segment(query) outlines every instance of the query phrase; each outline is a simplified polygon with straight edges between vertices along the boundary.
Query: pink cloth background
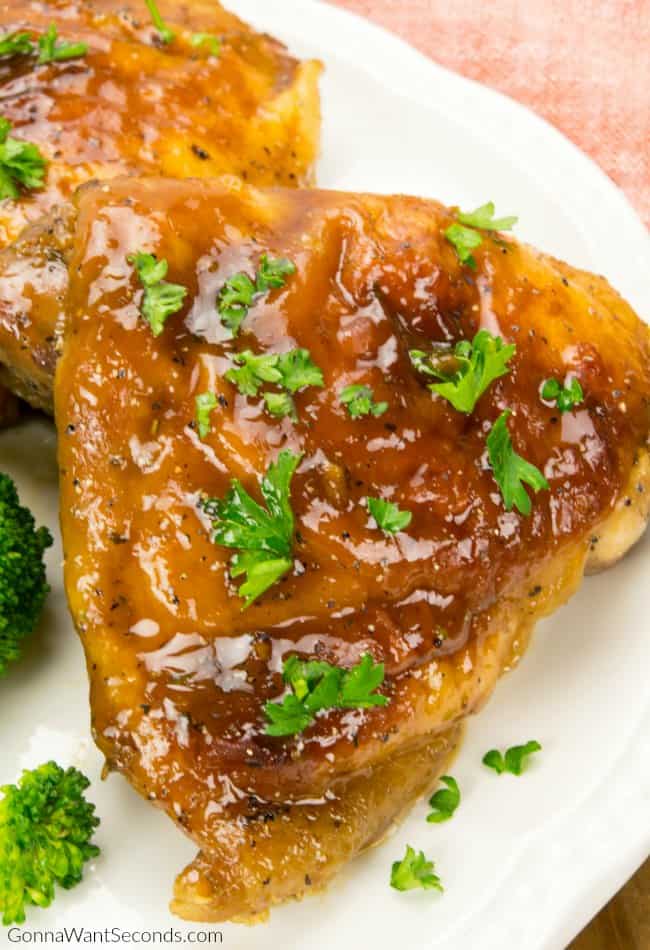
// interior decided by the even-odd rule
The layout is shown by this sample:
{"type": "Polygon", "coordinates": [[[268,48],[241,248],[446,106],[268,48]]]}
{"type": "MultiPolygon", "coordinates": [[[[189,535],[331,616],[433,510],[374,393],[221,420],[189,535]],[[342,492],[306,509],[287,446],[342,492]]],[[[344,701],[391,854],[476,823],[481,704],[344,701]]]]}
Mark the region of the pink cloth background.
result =
{"type": "Polygon", "coordinates": [[[601,166],[626,194],[646,224],[650,226],[650,0],[330,0],[392,30],[444,66],[496,88],[526,104],[555,125],[601,166]]]}

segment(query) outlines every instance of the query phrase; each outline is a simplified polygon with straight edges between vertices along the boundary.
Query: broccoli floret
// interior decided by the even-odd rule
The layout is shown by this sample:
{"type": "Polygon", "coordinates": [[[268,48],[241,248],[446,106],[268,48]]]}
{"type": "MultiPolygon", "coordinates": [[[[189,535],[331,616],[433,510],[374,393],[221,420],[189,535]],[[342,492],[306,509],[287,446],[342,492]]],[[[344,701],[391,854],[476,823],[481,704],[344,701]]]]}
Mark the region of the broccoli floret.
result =
{"type": "Polygon", "coordinates": [[[9,663],[20,656],[23,641],[34,629],[40,616],[49,587],[47,583],[43,558],[44,551],[52,544],[52,536],[46,527],[36,529],[34,518],[28,509],[20,505],[15,485],[11,478],[5,474],[0,473],[0,676],[4,673],[9,663]]]}
{"type": "Polygon", "coordinates": [[[1,787],[4,797],[0,802],[0,909],[4,926],[25,921],[25,904],[47,907],[53,900],[55,882],[68,890],[82,879],[83,865],[86,860],[99,854],[99,848],[89,842],[100,820],[94,814],[95,806],[86,801],[83,794],[90,783],[84,775],[73,767],[64,770],[54,762],[49,762],[33,770],[25,770],[18,784],[1,787]]]}

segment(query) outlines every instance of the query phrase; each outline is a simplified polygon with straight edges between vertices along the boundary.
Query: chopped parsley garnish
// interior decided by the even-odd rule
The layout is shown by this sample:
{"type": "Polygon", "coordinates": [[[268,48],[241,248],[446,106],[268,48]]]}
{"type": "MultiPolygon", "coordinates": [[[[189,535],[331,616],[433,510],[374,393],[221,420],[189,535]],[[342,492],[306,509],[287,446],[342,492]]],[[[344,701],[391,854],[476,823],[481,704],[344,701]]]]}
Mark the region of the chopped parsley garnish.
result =
{"type": "Polygon", "coordinates": [[[0,37],[0,57],[22,55],[28,55],[34,52],[34,45],[29,33],[16,31],[12,33],[7,33],[0,37]]]}
{"type": "Polygon", "coordinates": [[[402,891],[417,889],[444,891],[439,877],[434,872],[434,863],[426,859],[423,851],[416,853],[412,847],[407,845],[404,859],[393,863],[391,871],[390,886],[397,890],[402,891]]]}
{"type": "Polygon", "coordinates": [[[279,418],[290,417],[293,421],[297,421],[297,414],[294,401],[288,393],[284,393],[266,392],[263,397],[266,409],[272,415],[279,418]]]}
{"type": "Polygon", "coordinates": [[[466,264],[472,268],[476,269],[476,260],[471,252],[481,246],[483,240],[479,230],[493,231],[502,230],[510,230],[519,219],[515,216],[510,216],[498,219],[494,218],[495,207],[493,202],[489,202],[471,212],[458,212],[457,221],[448,227],[444,233],[445,237],[454,247],[461,263],[466,264]]]}
{"type": "Polygon", "coordinates": [[[63,40],[58,41],[58,31],[55,24],[51,23],[46,33],[41,36],[38,41],[39,55],[37,62],[38,66],[52,62],[64,61],[84,56],[88,50],[88,45],[82,42],[70,43],[63,40]]]}
{"type": "Polygon", "coordinates": [[[196,414],[196,420],[199,436],[202,440],[211,432],[210,413],[217,407],[218,403],[216,395],[213,392],[207,391],[196,396],[195,400],[196,414]]]}
{"type": "Polygon", "coordinates": [[[275,737],[282,737],[302,733],[314,720],[314,715],[307,711],[304,703],[298,699],[295,694],[291,693],[286,696],[281,704],[275,703],[266,703],[264,709],[267,719],[266,734],[275,737]]]}
{"type": "Polygon", "coordinates": [[[408,511],[401,511],[395,503],[379,498],[368,497],[367,502],[368,510],[379,528],[386,533],[390,534],[394,534],[403,530],[409,525],[412,519],[412,513],[408,511]]]}
{"type": "Polygon", "coordinates": [[[267,292],[271,289],[283,287],[287,277],[293,275],[296,270],[295,264],[291,261],[285,258],[270,258],[267,254],[263,254],[258,268],[256,283],[256,290],[259,295],[267,292]]]}
{"type": "Polygon", "coordinates": [[[237,335],[241,326],[256,298],[271,290],[284,286],[287,277],[295,273],[295,265],[286,258],[269,258],[267,254],[262,254],[254,282],[246,273],[237,273],[226,281],[217,298],[217,309],[222,322],[231,332],[233,336],[237,335]]]}
{"type": "Polygon", "coordinates": [[[244,599],[244,609],[291,569],[294,518],[290,502],[290,483],[301,457],[289,451],[281,451],[276,462],[271,464],[261,481],[261,492],[267,508],[260,506],[244,488],[238,479],[234,479],[224,499],[209,498],[201,504],[213,523],[213,541],[226,547],[240,549],[231,559],[230,574],[234,579],[245,574],[246,578],[238,592],[244,599]]]}
{"type": "Polygon", "coordinates": [[[28,190],[40,188],[43,184],[46,166],[46,161],[37,145],[9,137],[12,125],[6,118],[0,118],[0,199],[19,197],[21,187],[28,190]]]}
{"type": "Polygon", "coordinates": [[[541,394],[542,398],[550,402],[554,402],[560,413],[565,413],[571,411],[584,400],[584,393],[580,383],[575,377],[570,380],[569,386],[565,386],[557,380],[553,378],[548,379],[542,384],[541,394]]]}
{"type": "Polygon", "coordinates": [[[303,348],[295,348],[279,355],[278,366],[281,376],[281,385],[293,395],[300,390],[309,386],[323,387],[324,383],[322,371],[312,360],[309,351],[303,348]]]}
{"type": "Polygon", "coordinates": [[[345,672],[342,678],[340,698],[339,703],[341,708],[368,708],[387,705],[389,701],[388,697],[373,693],[384,681],[384,663],[375,664],[370,654],[365,654],[357,665],[345,672]]]}
{"type": "Polygon", "coordinates": [[[201,32],[190,35],[190,42],[193,47],[198,47],[207,44],[209,48],[210,55],[217,57],[220,55],[222,42],[220,38],[211,34],[201,32]]]}
{"type": "Polygon", "coordinates": [[[512,344],[505,345],[501,337],[494,336],[486,330],[480,330],[475,336],[472,342],[465,340],[458,342],[451,352],[447,351],[438,359],[419,350],[410,350],[410,357],[417,370],[440,381],[429,385],[430,390],[448,400],[456,410],[465,413],[471,413],[480,397],[495,380],[509,372],[508,363],[516,351],[516,346],[512,344]]]}
{"type": "Polygon", "coordinates": [[[227,371],[225,378],[236,386],[242,395],[256,396],[261,388],[266,384],[275,384],[286,391],[282,393],[264,392],[264,399],[267,410],[273,415],[281,417],[288,416],[297,418],[294,402],[291,395],[308,386],[323,386],[323,374],[319,367],[314,363],[308,350],[301,348],[296,348],[284,353],[255,354],[249,349],[232,357],[237,367],[227,371]]]}
{"type": "Polygon", "coordinates": [[[175,34],[165,23],[155,1],[156,0],[145,0],[146,5],[150,13],[152,22],[159,35],[161,41],[165,44],[171,43],[175,38],[175,34]]]}
{"type": "Polygon", "coordinates": [[[510,230],[518,221],[518,216],[507,216],[502,218],[496,219],[494,217],[495,206],[493,202],[489,202],[471,212],[458,212],[457,217],[458,221],[463,225],[474,228],[491,231],[510,230]]]}
{"type": "Polygon", "coordinates": [[[158,260],[153,254],[140,252],[127,256],[128,262],[134,265],[144,291],[141,308],[141,312],[149,324],[155,338],[163,332],[166,320],[181,309],[188,289],[181,285],[168,282],[164,280],[168,271],[168,262],[164,259],[158,260]]]}
{"type": "Polygon", "coordinates": [[[476,270],[476,260],[471,252],[481,246],[482,240],[481,234],[471,228],[466,227],[455,222],[447,228],[444,233],[446,238],[454,247],[461,263],[466,264],[476,270]]]}
{"type": "Polygon", "coordinates": [[[319,711],[334,709],[368,708],[387,705],[389,698],[374,692],[384,680],[384,667],[382,663],[375,664],[371,656],[366,653],[357,665],[348,670],[320,661],[301,661],[295,655],[288,658],[283,664],[283,679],[292,691],[286,695],[281,703],[267,703],[264,708],[267,719],[266,735],[278,737],[298,734],[311,725],[319,711]]]}
{"type": "Polygon", "coordinates": [[[536,492],[550,487],[543,474],[538,469],[515,452],[508,432],[507,420],[512,411],[506,409],[492,426],[487,438],[488,455],[493,474],[501,492],[506,510],[511,511],[515,506],[522,515],[529,516],[532,507],[530,498],[523,484],[530,486],[536,492]]]}
{"type": "Polygon", "coordinates": [[[217,309],[222,322],[231,332],[235,337],[239,331],[241,324],[247,315],[256,293],[255,284],[245,273],[239,273],[234,275],[226,281],[219,294],[217,302],[217,309]]]}
{"type": "MultiPolygon", "coordinates": [[[[39,56],[36,65],[41,65],[53,62],[64,61],[84,56],[88,51],[88,44],[81,42],[72,43],[62,40],[58,41],[58,30],[55,24],[51,23],[47,31],[38,38],[38,46],[39,56]]],[[[14,32],[0,37],[0,56],[30,55],[35,52],[36,47],[29,33],[25,32],[14,32]]]]}
{"type": "Polygon", "coordinates": [[[236,386],[242,395],[256,396],[260,388],[266,383],[280,383],[282,375],[278,367],[279,355],[275,353],[257,355],[248,349],[233,356],[233,361],[237,364],[237,368],[230,369],[225,373],[225,378],[236,386]]]}
{"type": "Polygon", "coordinates": [[[448,820],[452,817],[459,805],[461,798],[459,786],[453,777],[445,775],[440,778],[440,781],[448,787],[439,790],[429,799],[429,805],[433,810],[427,817],[427,823],[441,823],[448,820]]]}
{"type": "Polygon", "coordinates": [[[375,402],[372,388],[364,385],[351,385],[344,388],[339,395],[340,402],[346,407],[349,413],[350,417],[354,419],[369,415],[377,417],[385,413],[388,408],[388,402],[375,402]]]}
{"type": "Polygon", "coordinates": [[[510,748],[505,752],[505,756],[498,750],[494,749],[485,754],[482,760],[483,764],[494,770],[499,774],[506,772],[519,776],[524,770],[527,763],[527,759],[536,752],[541,751],[541,746],[539,742],[532,740],[523,745],[514,746],[510,748]]]}

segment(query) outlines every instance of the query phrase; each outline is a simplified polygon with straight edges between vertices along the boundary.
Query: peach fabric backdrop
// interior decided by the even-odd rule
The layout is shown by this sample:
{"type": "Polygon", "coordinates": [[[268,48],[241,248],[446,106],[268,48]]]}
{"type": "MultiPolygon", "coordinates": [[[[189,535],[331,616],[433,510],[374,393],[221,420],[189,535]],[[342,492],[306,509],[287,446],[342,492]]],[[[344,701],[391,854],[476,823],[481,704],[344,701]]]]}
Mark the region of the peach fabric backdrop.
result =
{"type": "Polygon", "coordinates": [[[626,193],[646,224],[650,226],[650,0],[330,0],[337,4],[382,24],[443,65],[515,97],[557,126],[609,174],[626,193]]]}

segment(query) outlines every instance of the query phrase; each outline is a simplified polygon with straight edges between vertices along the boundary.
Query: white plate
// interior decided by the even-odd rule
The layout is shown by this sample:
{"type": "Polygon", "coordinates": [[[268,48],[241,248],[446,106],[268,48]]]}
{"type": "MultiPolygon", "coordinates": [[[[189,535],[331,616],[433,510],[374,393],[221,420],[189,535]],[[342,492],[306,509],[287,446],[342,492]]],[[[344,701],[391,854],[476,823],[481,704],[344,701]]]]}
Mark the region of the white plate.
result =
{"type": "MultiPolygon", "coordinates": [[[[454,820],[443,826],[426,825],[421,803],[387,843],[353,863],[324,895],[275,910],[268,925],[251,929],[222,925],[224,946],[237,950],[273,948],[316,950],[428,946],[448,950],[556,950],[564,947],[650,852],[650,589],[647,579],[649,537],[622,564],[606,575],[589,580],[571,604],[542,625],[520,670],[503,681],[488,708],[472,721],[453,772],[460,782],[464,800],[454,820]],[[387,886],[391,860],[402,855],[406,841],[433,857],[447,891],[399,895],[387,886]],[[545,749],[524,777],[497,776],[480,765],[485,750],[537,737],[545,749]]],[[[251,22],[286,40],[298,54],[317,54],[328,66],[324,81],[325,131],[320,183],[330,187],[423,194],[471,207],[492,198],[500,213],[520,215],[518,235],[580,266],[605,273],[641,313],[650,314],[650,247],[645,230],[620,193],[598,169],[555,130],[517,104],[438,67],[401,42],[358,18],[310,0],[232,0],[231,6],[251,22]]],[[[163,815],[150,808],[118,775],[100,783],[101,758],[89,738],[86,677],[81,648],[72,630],[61,588],[59,546],[48,558],[53,589],[42,626],[26,657],[1,684],[0,781],[13,781],[19,770],[52,758],[81,767],[93,780],[92,795],[103,821],[97,837],[103,852],[76,890],[60,894],[50,910],[29,909],[30,928],[77,926],[131,930],[199,929],[173,919],[166,908],[174,876],[195,851],[163,815]]],[[[41,520],[54,527],[57,508],[54,432],[46,422],[34,421],[0,437],[0,458],[41,520]]]]}

